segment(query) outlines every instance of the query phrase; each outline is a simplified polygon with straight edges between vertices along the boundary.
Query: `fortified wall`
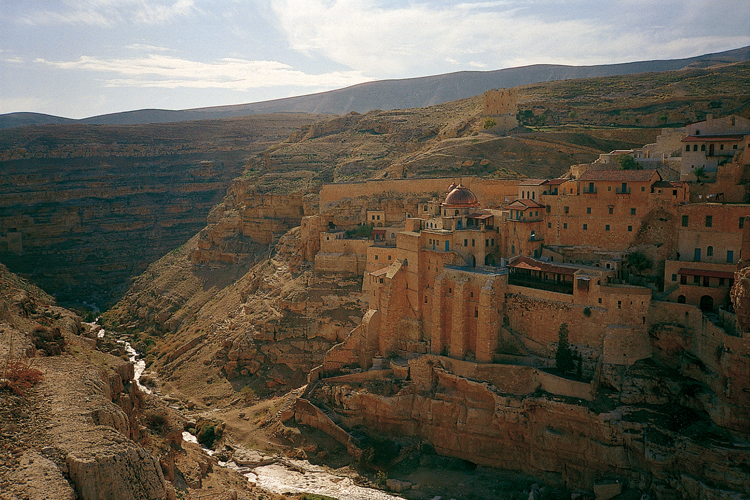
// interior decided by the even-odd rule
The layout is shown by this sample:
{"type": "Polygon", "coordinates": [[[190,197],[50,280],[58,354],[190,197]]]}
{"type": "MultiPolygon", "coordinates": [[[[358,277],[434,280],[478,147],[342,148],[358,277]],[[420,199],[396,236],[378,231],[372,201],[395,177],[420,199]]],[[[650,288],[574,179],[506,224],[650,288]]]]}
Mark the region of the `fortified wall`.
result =
{"type": "MultiPolygon", "coordinates": [[[[320,206],[321,214],[337,203],[347,198],[356,198],[362,196],[373,196],[385,193],[414,194],[432,193],[436,196],[443,196],[448,185],[455,180],[455,176],[448,178],[434,178],[375,180],[352,183],[328,184],[323,186],[320,192],[320,206]]],[[[461,183],[472,191],[477,197],[484,207],[491,207],[516,197],[518,180],[504,180],[482,179],[472,176],[461,178],[461,183]]],[[[416,214],[408,214],[406,216],[416,216],[416,214]]]]}

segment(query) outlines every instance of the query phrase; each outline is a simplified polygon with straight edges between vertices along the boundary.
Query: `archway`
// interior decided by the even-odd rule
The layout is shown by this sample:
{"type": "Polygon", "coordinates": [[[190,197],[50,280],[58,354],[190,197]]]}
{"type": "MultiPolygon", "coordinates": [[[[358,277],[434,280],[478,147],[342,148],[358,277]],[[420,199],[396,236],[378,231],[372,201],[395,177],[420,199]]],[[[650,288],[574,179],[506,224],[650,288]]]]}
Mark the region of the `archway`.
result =
{"type": "Polygon", "coordinates": [[[473,254],[472,256],[472,261],[471,259],[472,265],[472,267],[476,267],[476,258],[473,254]]]}
{"type": "Polygon", "coordinates": [[[684,295],[681,295],[677,297],[677,302],[682,304],[686,303],[686,299],[684,295]]]}
{"type": "Polygon", "coordinates": [[[708,312],[712,312],[714,308],[713,305],[713,299],[710,295],[705,295],[701,297],[700,302],[700,309],[703,311],[708,312]]]}
{"type": "Polygon", "coordinates": [[[496,264],[494,256],[492,254],[488,254],[485,258],[485,265],[491,266],[495,266],[496,264]]]}

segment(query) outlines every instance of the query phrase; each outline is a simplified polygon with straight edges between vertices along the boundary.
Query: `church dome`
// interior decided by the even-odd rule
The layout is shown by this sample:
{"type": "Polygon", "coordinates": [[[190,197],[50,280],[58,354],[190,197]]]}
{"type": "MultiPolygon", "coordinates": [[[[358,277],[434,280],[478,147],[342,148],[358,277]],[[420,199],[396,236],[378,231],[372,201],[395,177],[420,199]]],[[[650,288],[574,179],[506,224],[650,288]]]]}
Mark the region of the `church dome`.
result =
{"type": "Polygon", "coordinates": [[[472,191],[460,184],[449,192],[444,201],[443,206],[460,208],[461,207],[476,207],[480,205],[476,197],[472,191]]]}

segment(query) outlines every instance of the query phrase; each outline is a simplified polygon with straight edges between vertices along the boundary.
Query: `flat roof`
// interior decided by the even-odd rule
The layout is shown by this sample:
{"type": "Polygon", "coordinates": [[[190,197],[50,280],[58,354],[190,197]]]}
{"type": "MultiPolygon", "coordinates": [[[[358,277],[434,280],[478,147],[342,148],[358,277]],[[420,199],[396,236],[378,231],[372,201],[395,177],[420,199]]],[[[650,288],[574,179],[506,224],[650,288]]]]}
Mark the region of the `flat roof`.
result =
{"type": "Polygon", "coordinates": [[[560,266],[532,259],[527,257],[522,256],[507,265],[509,268],[513,268],[547,272],[573,276],[579,269],[560,266]]]}
{"type": "Polygon", "coordinates": [[[697,269],[681,268],[678,273],[681,275],[691,276],[708,277],[724,278],[729,279],[734,279],[735,276],[733,272],[710,270],[697,269]]]}
{"type": "Polygon", "coordinates": [[[717,142],[731,140],[741,140],[746,136],[743,134],[728,134],[724,135],[708,135],[688,136],[681,141],[683,142],[717,142]]]}
{"type": "Polygon", "coordinates": [[[521,186],[538,186],[543,184],[547,181],[544,179],[525,179],[521,181],[520,181],[518,185],[521,186]]]}

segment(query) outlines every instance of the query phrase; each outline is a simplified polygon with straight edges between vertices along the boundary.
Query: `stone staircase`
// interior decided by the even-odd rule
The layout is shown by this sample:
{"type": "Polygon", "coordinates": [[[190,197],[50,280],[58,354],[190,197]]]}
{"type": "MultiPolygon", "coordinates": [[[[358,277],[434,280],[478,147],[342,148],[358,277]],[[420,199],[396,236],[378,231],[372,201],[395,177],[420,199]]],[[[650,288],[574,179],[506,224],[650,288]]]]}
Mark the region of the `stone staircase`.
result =
{"type": "Polygon", "coordinates": [[[289,392],[286,397],[284,402],[276,413],[275,419],[283,423],[293,418],[295,413],[294,409],[295,403],[298,397],[305,392],[308,386],[303,386],[289,392]]]}

